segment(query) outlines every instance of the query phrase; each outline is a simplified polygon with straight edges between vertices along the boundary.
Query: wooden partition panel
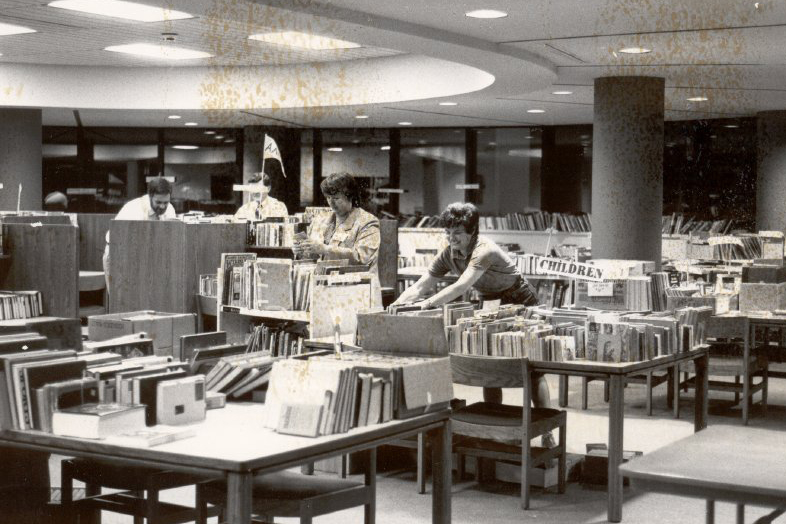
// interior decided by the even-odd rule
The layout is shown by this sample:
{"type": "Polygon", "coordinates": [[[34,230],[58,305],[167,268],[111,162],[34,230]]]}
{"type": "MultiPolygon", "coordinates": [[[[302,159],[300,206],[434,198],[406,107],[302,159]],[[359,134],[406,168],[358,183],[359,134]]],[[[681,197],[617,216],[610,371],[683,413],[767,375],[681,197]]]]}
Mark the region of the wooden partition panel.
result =
{"type": "Polygon", "coordinates": [[[103,271],[103,264],[102,260],[105,246],[105,237],[106,233],[109,229],[111,220],[114,218],[115,214],[81,213],[77,215],[79,230],[80,270],[95,271],[103,271]]]}
{"type": "Polygon", "coordinates": [[[37,290],[42,293],[43,303],[43,313],[48,316],[77,317],[79,304],[78,283],[79,257],[78,228],[71,225],[60,225],[46,224],[34,227],[29,224],[3,224],[4,240],[10,259],[0,267],[0,279],[4,290],[37,290]]]}
{"type": "Polygon", "coordinates": [[[381,286],[386,287],[396,288],[397,272],[398,242],[398,223],[394,220],[383,220],[380,220],[380,234],[381,242],[378,255],[378,269],[381,286]]]}
{"type": "Polygon", "coordinates": [[[112,220],[110,226],[110,271],[109,312],[121,312],[145,309],[176,313],[197,313],[195,295],[198,290],[198,275],[204,273],[215,273],[222,252],[243,252],[245,244],[245,224],[187,224],[177,221],[120,221],[112,220]]]}
{"type": "Polygon", "coordinates": [[[216,273],[221,261],[221,253],[237,253],[245,251],[246,243],[246,224],[186,224],[186,246],[188,250],[187,281],[190,285],[188,294],[186,298],[187,312],[196,312],[196,297],[199,287],[199,275],[204,274],[216,273]]]}
{"type": "Polygon", "coordinates": [[[7,224],[30,224],[34,223],[67,225],[72,224],[71,220],[68,215],[62,214],[57,215],[25,215],[21,216],[15,215],[11,215],[3,216],[0,220],[0,222],[7,224]]]}

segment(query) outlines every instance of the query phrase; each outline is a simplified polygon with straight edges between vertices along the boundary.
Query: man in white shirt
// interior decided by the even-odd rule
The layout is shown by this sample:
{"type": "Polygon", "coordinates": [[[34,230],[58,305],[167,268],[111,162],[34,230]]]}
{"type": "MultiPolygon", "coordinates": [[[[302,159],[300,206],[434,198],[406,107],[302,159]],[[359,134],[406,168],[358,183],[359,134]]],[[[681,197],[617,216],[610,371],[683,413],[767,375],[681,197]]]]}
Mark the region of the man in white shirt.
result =
{"type": "Polygon", "coordinates": [[[239,208],[234,216],[235,220],[261,220],[268,217],[283,217],[288,216],[288,211],[285,204],[269,195],[272,184],[269,175],[260,173],[255,173],[253,177],[249,180],[249,184],[257,184],[261,182],[262,190],[258,193],[252,193],[250,200],[239,208]]]}
{"type": "MultiPolygon", "coordinates": [[[[147,194],[127,202],[121,209],[114,220],[149,220],[176,219],[176,213],[170,202],[171,198],[171,185],[164,177],[158,177],[149,182],[147,194]]],[[[107,294],[110,290],[109,259],[109,245],[110,237],[108,230],[106,236],[106,245],[103,257],[103,267],[105,274],[107,294]]]]}

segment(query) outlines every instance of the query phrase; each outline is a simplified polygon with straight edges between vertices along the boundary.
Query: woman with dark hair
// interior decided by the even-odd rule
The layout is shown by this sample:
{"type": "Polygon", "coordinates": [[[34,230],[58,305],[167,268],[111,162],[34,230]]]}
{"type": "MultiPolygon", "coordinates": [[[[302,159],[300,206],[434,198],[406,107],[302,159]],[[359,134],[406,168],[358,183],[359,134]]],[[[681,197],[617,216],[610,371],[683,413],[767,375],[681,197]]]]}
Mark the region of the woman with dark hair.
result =
{"type": "Polygon", "coordinates": [[[294,246],[295,253],[310,258],[321,258],[327,260],[348,259],[350,264],[363,264],[376,273],[378,252],[380,242],[379,219],[359,207],[360,199],[360,188],[350,173],[333,173],[321,182],[320,187],[332,211],[331,213],[316,217],[308,228],[308,239],[301,241],[294,246]]]}
{"type": "MultiPolygon", "coordinates": [[[[478,234],[479,215],[476,207],[469,203],[451,203],[440,215],[440,223],[444,227],[449,245],[441,251],[431,264],[427,273],[412,286],[406,289],[393,304],[399,304],[420,301],[423,310],[447,303],[461,296],[471,288],[475,288],[484,300],[500,299],[502,304],[536,305],[538,300],[527,280],[520,274],[511,258],[494,241],[478,234]],[[451,272],[459,277],[456,282],[427,298],[441,277],[451,272]]],[[[542,375],[533,375],[532,392],[533,403],[537,407],[550,407],[548,384],[542,375]]],[[[484,389],[484,398],[488,401],[502,402],[501,390],[497,388],[484,389]]],[[[550,434],[543,439],[546,446],[551,447],[555,444],[550,434]]]]}

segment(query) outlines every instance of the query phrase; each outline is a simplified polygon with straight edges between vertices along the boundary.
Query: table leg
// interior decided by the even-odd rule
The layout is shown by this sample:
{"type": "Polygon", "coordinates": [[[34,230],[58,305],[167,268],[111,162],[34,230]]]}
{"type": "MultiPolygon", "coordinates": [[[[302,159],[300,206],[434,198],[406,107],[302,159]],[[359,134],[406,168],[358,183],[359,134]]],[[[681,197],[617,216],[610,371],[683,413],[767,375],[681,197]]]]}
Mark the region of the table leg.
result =
{"type": "Polygon", "coordinates": [[[701,356],[693,360],[696,373],[694,410],[694,431],[697,432],[707,427],[708,415],[709,378],[708,374],[709,356],[707,351],[701,356]]]}
{"type": "Polygon", "coordinates": [[[451,458],[452,454],[450,421],[446,420],[444,424],[428,433],[432,452],[432,474],[433,478],[432,499],[432,524],[449,524],[451,520],[451,481],[452,471],[451,458]]]}
{"type": "Polygon", "coordinates": [[[609,405],[608,483],[608,521],[613,522],[620,522],[622,518],[623,480],[618,467],[622,464],[623,446],[624,391],[624,377],[620,375],[614,375],[609,377],[610,398],[609,405]]]}
{"type": "Polygon", "coordinates": [[[744,524],[745,518],[745,508],[744,504],[737,504],[736,507],[736,524],[744,524]]]}
{"type": "Polygon", "coordinates": [[[680,409],[680,373],[679,364],[674,365],[673,380],[673,415],[675,419],[679,419],[680,409]]]}
{"type": "Polygon", "coordinates": [[[714,524],[715,520],[715,500],[706,500],[706,524],[714,524]]]}
{"type": "Polygon", "coordinates": [[[249,472],[237,473],[229,472],[227,479],[227,497],[226,520],[227,524],[251,524],[252,494],[253,475],[249,472]]]}
{"type": "Polygon", "coordinates": [[[568,404],[568,381],[569,377],[565,375],[560,375],[559,378],[559,399],[558,399],[560,407],[566,407],[568,404]]]}
{"type": "Polygon", "coordinates": [[[749,366],[750,362],[750,347],[752,343],[755,344],[755,335],[752,340],[749,333],[756,328],[749,326],[745,333],[743,341],[743,400],[742,409],[743,425],[748,425],[750,404],[750,387],[751,383],[749,366]]]}

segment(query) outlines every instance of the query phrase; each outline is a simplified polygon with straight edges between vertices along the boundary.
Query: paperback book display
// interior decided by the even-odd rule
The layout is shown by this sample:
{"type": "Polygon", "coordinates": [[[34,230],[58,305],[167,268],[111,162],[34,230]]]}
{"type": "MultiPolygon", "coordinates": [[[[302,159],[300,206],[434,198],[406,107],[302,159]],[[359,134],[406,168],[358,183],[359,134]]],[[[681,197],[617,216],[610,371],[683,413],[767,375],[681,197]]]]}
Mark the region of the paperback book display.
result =
{"type": "Polygon", "coordinates": [[[216,297],[218,293],[218,283],[216,274],[204,274],[199,276],[199,294],[204,296],[211,297],[216,297]]]}

